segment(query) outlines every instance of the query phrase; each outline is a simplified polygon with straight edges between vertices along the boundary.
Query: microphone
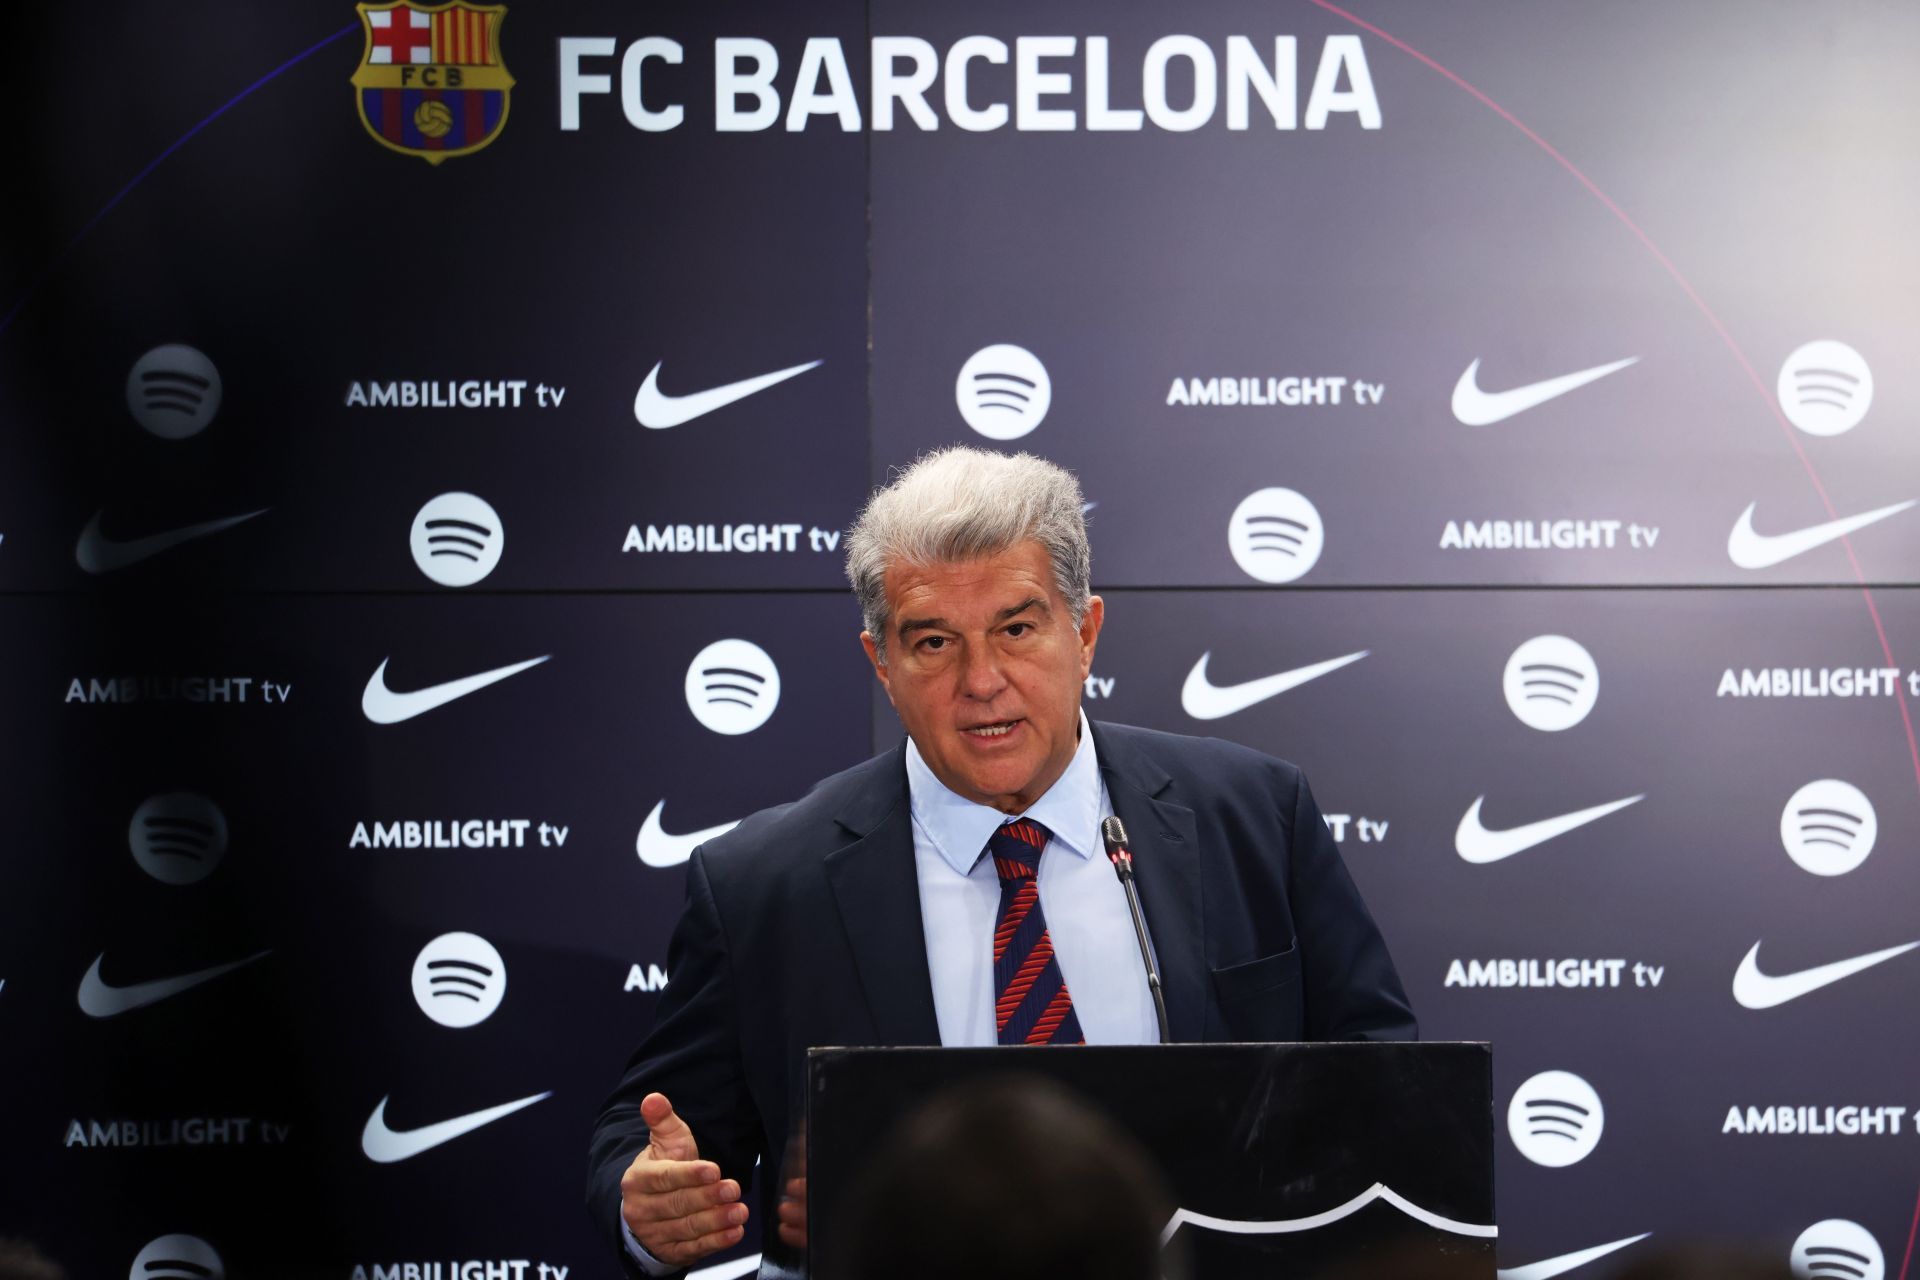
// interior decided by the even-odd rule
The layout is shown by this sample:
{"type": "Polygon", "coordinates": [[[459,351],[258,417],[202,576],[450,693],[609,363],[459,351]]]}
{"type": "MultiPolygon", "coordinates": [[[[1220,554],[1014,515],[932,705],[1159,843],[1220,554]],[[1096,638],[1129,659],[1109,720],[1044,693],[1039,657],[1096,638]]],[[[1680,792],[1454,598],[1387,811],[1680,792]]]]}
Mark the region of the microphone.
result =
{"type": "Polygon", "coordinates": [[[1101,832],[1107,855],[1125,891],[1142,957],[1158,1025],[1160,1044],[1171,1043],[1168,1021],[1160,980],[1149,945],[1142,912],[1134,880],[1133,861],[1124,824],[1118,816],[1109,816],[1101,822],[1101,832]]]}

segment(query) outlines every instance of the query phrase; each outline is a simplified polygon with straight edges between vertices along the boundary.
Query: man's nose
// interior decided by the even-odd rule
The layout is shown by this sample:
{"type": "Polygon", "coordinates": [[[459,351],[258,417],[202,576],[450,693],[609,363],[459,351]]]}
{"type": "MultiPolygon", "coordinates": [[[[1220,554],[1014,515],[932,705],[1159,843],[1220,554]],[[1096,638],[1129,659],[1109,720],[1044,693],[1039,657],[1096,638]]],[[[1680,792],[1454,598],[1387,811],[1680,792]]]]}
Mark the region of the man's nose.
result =
{"type": "Polygon", "coordinates": [[[969,645],[961,671],[961,691],[964,696],[979,700],[989,700],[1005,688],[1006,681],[999,657],[990,644],[969,645]]]}

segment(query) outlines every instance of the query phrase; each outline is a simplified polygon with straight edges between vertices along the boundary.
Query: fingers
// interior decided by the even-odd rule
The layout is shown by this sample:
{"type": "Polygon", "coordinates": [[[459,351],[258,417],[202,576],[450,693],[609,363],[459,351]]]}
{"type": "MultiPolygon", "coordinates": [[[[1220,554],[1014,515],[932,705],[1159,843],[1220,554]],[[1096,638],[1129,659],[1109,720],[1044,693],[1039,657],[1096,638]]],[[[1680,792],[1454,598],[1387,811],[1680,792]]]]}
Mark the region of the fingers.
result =
{"type": "Polygon", "coordinates": [[[656,1247],[647,1244],[648,1251],[661,1261],[677,1266],[690,1265],[714,1253],[738,1243],[744,1236],[744,1227],[736,1226],[704,1235],[690,1241],[664,1244],[656,1247]]]}
{"type": "Polygon", "coordinates": [[[651,1160],[644,1154],[631,1165],[622,1181],[622,1214],[630,1230],[645,1249],[657,1259],[677,1265],[687,1264],[739,1241],[749,1212],[742,1202],[739,1182],[718,1177],[718,1168],[710,1162],[677,1163],[651,1160]]]}
{"type": "Polygon", "coordinates": [[[807,1243],[807,1198],[806,1179],[802,1177],[788,1179],[785,1185],[783,1197],[776,1208],[779,1238],[787,1245],[803,1249],[807,1243]]]}
{"type": "Polygon", "coordinates": [[[665,1225],[672,1232],[678,1232],[693,1241],[710,1235],[722,1234],[736,1227],[743,1227],[749,1215],[748,1207],[743,1204],[734,1203],[720,1205],[676,1219],[665,1225]]]}
{"type": "Polygon", "coordinates": [[[721,1182],[719,1166],[712,1161],[677,1161],[661,1159],[649,1149],[634,1160],[622,1177],[621,1185],[623,1196],[632,1195],[656,1196],[683,1190],[715,1186],[721,1182]]]}
{"type": "Polygon", "coordinates": [[[682,1203],[669,1207],[662,1205],[658,1216],[647,1217],[648,1205],[637,1206],[634,1212],[628,1214],[628,1225],[644,1243],[653,1240],[682,1243],[745,1224],[749,1213],[747,1206],[736,1202],[706,1202],[702,1204],[682,1203]]]}
{"type": "Polygon", "coordinates": [[[665,1095],[655,1092],[643,1098],[640,1107],[642,1119],[648,1126],[650,1134],[650,1145],[660,1159],[679,1161],[696,1160],[699,1154],[692,1130],[677,1114],[665,1095]]]}
{"type": "Polygon", "coordinates": [[[723,1178],[716,1162],[701,1160],[691,1127],[675,1111],[667,1096],[656,1092],[642,1098],[639,1111],[649,1130],[649,1145],[634,1159],[622,1177],[622,1216],[634,1236],[652,1257],[675,1266],[685,1266],[742,1240],[748,1214],[738,1181],[723,1178]]]}
{"type": "Polygon", "coordinates": [[[674,1233],[683,1238],[745,1221],[747,1210],[743,1204],[738,1204],[741,1192],[737,1182],[726,1180],[709,1186],[691,1187],[645,1198],[643,1212],[653,1221],[667,1223],[709,1215],[712,1219],[695,1230],[685,1230],[674,1233]]]}

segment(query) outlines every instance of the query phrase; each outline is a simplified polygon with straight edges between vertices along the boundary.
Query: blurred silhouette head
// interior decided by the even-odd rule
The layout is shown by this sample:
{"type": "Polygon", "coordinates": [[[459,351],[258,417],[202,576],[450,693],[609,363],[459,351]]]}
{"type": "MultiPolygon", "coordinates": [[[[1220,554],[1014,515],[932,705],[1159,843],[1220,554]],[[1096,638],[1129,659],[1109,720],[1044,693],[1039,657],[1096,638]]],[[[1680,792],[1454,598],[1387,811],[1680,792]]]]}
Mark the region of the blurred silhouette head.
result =
{"type": "Polygon", "coordinates": [[[1158,1237],[1173,1208],[1160,1177],[1140,1146],[1105,1117],[1043,1077],[1011,1075],[956,1088],[935,1098],[895,1130],[851,1193],[846,1214],[849,1274],[854,1280],[972,1280],[990,1276],[998,1280],[1152,1280],[1180,1273],[1163,1260],[1158,1237]]]}
{"type": "Polygon", "coordinates": [[[0,1280],[65,1280],[66,1273],[62,1268],[32,1243],[23,1239],[0,1237],[0,1280]]]}

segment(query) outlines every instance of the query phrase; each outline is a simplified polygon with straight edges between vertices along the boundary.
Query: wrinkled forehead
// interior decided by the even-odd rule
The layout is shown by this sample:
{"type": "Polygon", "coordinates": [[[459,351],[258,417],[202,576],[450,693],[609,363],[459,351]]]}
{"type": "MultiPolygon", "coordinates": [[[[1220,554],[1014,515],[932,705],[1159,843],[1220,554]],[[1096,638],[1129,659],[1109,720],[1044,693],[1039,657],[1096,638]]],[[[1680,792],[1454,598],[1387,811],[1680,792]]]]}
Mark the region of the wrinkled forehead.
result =
{"type": "Polygon", "coordinates": [[[960,618],[989,618],[1031,601],[1051,610],[1060,601],[1049,558],[1038,542],[1026,541],[992,555],[929,562],[899,561],[889,566],[884,580],[889,614],[898,619],[903,612],[960,618]]]}

